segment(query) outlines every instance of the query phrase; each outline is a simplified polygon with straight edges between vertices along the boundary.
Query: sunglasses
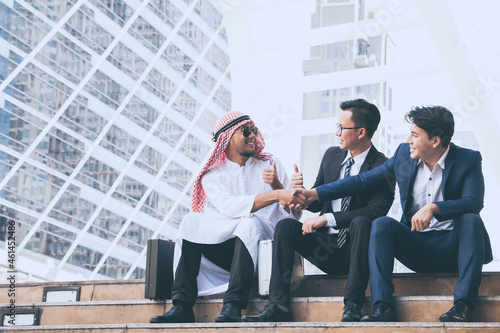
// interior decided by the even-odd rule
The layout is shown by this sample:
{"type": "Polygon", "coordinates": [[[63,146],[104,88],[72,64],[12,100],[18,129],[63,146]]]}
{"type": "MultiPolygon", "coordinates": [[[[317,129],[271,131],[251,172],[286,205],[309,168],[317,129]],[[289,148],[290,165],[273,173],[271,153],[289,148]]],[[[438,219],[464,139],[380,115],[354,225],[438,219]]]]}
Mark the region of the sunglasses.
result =
{"type": "Polygon", "coordinates": [[[253,133],[257,136],[259,132],[258,128],[253,126],[252,127],[248,126],[244,126],[246,127],[242,127],[241,130],[243,134],[244,137],[248,137],[253,133]]]}

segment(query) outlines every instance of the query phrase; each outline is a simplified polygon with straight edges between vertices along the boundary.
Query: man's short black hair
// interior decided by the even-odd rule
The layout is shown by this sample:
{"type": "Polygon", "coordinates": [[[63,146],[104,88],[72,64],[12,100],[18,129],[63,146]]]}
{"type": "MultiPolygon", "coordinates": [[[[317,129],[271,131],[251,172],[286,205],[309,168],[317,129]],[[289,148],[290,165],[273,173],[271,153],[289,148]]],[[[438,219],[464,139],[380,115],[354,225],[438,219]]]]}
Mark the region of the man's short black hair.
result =
{"type": "Polygon", "coordinates": [[[430,139],[438,135],[441,139],[441,143],[443,147],[448,147],[449,144],[454,133],[454,117],[450,110],[441,106],[423,106],[421,107],[413,107],[405,116],[406,121],[414,124],[425,131],[430,139]]]}
{"type": "Polygon", "coordinates": [[[356,127],[361,127],[365,128],[368,136],[371,139],[378,127],[381,118],[380,113],[378,109],[374,104],[370,103],[363,99],[356,99],[354,100],[345,101],[340,104],[340,108],[344,111],[351,111],[352,113],[351,119],[354,123],[356,127]]]}

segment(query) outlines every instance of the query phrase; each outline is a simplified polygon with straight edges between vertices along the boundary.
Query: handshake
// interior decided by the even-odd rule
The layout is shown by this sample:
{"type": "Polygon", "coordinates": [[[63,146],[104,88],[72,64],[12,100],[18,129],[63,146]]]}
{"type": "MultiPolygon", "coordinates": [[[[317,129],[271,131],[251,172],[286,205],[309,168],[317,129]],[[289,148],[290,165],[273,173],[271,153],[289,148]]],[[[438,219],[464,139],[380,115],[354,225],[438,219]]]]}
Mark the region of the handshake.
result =
{"type": "Polygon", "coordinates": [[[309,190],[302,188],[298,188],[291,190],[280,190],[279,201],[282,205],[284,209],[289,210],[289,209],[300,210],[306,209],[310,204],[318,199],[317,191],[314,189],[309,190]]]}
{"type": "Polygon", "coordinates": [[[308,190],[303,187],[303,177],[302,173],[300,173],[296,164],[294,164],[295,173],[292,176],[291,181],[293,189],[291,190],[281,190],[279,196],[279,201],[286,210],[292,209],[297,210],[302,210],[306,208],[313,202],[319,199],[317,192],[315,189],[308,190]]]}

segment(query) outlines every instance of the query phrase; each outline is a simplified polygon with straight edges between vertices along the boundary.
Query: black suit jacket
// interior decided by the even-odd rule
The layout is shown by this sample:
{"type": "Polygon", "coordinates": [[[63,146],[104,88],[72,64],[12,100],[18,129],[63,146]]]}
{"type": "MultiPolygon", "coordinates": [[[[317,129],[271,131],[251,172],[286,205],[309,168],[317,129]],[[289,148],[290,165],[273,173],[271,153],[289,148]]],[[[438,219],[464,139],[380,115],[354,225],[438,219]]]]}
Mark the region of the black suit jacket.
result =
{"type": "MultiPolygon", "coordinates": [[[[352,219],[359,216],[365,216],[373,220],[378,217],[386,215],[392,204],[394,197],[394,181],[392,183],[352,196],[348,211],[342,211],[332,212],[331,201],[327,201],[322,204],[318,201],[311,203],[307,209],[312,212],[316,212],[320,211],[321,215],[327,213],[333,213],[337,224],[337,228],[345,228],[349,227],[352,219]]],[[[337,181],[339,178],[342,164],[347,154],[347,150],[342,150],[338,147],[330,147],[324,154],[316,180],[313,187],[317,187],[326,184],[337,181]]],[[[372,146],[365,160],[360,169],[360,173],[370,170],[384,163],[388,158],[372,146]]]]}

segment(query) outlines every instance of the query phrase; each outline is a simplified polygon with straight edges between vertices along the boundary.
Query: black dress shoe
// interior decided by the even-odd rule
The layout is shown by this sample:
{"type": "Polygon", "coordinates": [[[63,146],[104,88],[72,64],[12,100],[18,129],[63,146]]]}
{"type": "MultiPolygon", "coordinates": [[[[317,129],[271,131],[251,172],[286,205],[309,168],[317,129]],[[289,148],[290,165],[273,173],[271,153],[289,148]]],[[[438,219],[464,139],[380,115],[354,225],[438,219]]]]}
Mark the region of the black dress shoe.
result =
{"type": "Polygon", "coordinates": [[[229,302],[224,304],[222,309],[220,313],[216,316],[215,321],[216,322],[240,322],[241,320],[241,308],[239,304],[235,302],[229,302]]]}
{"type": "Polygon", "coordinates": [[[362,317],[361,312],[361,307],[358,305],[352,302],[348,301],[346,301],[345,305],[343,310],[344,310],[341,320],[341,322],[358,322],[360,321],[362,317]]]}
{"type": "Polygon", "coordinates": [[[195,321],[194,313],[192,307],[179,305],[176,305],[169,310],[169,311],[164,314],[160,316],[152,316],[150,319],[150,323],[194,323],[195,321]]]}
{"type": "Polygon", "coordinates": [[[378,302],[374,305],[373,314],[365,316],[361,319],[361,322],[393,322],[397,321],[396,313],[394,309],[390,304],[383,302],[378,302]]]}
{"type": "Polygon", "coordinates": [[[265,307],[259,314],[251,316],[252,315],[246,315],[242,317],[242,322],[291,322],[292,320],[290,311],[285,311],[280,308],[277,304],[272,303],[265,306],[265,307]]]}
{"type": "Polygon", "coordinates": [[[472,309],[466,302],[459,300],[454,305],[449,311],[441,315],[438,319],[442,322],[471,322],[471,315],[472,309]]]}

